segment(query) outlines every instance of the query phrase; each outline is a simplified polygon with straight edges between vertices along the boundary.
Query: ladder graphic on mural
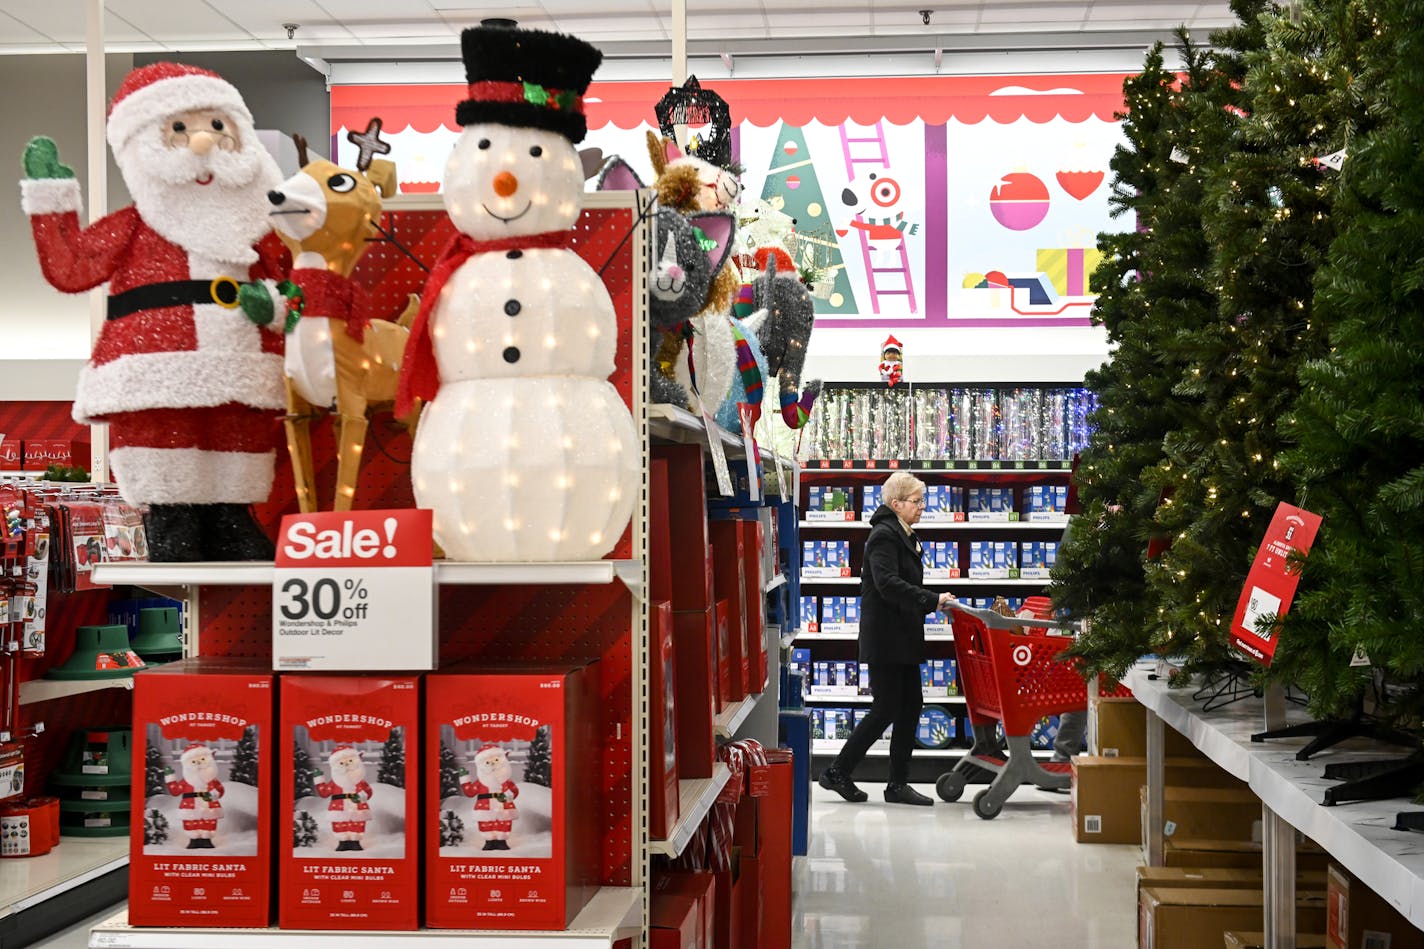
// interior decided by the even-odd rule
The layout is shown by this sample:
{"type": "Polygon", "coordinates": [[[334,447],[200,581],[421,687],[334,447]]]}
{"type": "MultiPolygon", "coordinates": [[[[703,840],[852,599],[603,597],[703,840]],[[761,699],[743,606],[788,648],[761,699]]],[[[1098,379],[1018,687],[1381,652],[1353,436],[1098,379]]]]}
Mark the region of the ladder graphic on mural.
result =
{"type": "MultiPolygon", "coordinates": [[[[890,225],[877,225],[866,221],[857,213],[851,225],[858,232],[873,313],[878,315],[880,311],[879,296],[907,296],[910,313],[918,312],[904,234],[890,225]],[[870,244],[872,239],[878,241],[895,240],[899,259],[899,266],[875,267],[872,262],[870,244]],[[902,288],[882,288],[877,275],[899,275],[902,288]]],[[[855,181],[855,164],[875,165],[887,171],[890,165],[882,121],[877,120],[873,127],[875,134],[852,136],[844,122],[839,129],[848,180],[855,181]]]]}

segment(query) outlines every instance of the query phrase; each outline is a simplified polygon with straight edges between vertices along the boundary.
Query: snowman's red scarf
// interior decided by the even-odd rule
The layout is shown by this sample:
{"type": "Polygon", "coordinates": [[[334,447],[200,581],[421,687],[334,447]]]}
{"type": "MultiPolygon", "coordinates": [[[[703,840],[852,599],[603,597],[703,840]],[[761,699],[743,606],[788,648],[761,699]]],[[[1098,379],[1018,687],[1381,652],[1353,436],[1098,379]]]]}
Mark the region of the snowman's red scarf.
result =
{"type": "Polygon", "coordinates": [[[430,331],[430,317],[447,281],[465,261],[475,254],[541,248],[569,248],[575,231],[566,230],[482,242],[463,234],[457,234],[448,242],[428,277],[422,293],[421,305],[412,327],[401,369],[396,397],[396,415],[405,416],[417,398],[429,402],[435,397],[440,384],[430,331]]]}

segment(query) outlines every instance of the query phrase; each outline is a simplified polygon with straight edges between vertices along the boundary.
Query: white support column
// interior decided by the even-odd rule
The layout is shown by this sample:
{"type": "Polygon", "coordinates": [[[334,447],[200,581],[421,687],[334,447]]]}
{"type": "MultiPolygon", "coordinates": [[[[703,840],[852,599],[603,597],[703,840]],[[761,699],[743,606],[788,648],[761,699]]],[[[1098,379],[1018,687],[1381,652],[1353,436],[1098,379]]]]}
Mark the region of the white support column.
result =
{"type": "MultiPolygon", "coordinates": [[[[92,223],[105,215],[107,202],[107,150],[105,136],[105,121],[107,102],[105,79],[104,0],[88,0],[86,8],[86,103],[88,220],[92,223]]],[[[107,425],[93,425],[91,429],[91,454],[89,462],[92,481],[97,482],[109,481],[107,425]]],[[[105,322],[107,291],[101,287],[91,291],[89,297],[91,328],[91,340],[96,339],[105,322]]]]}
{"type": "Polygon", "coordinates": [[[1295,829],[1263,803],[1262,808],[1263,828],[1264,923],[1265,949],[1294,949],[1296,944],[1295,843],[1295,829]]]}
{"type": "Polygon", "coordinates": [[[1165,739],[1163,719],[1149,708],[1146,712],[1147,770],[1147,811],[1144,846],[1146,853],[1148,866],[1159,867],[1164,865],[1164,838],[1163,831],[1165,815],[1164,795],[1165,781],[1165,739]]]}
{"type": "MultiPolygon", "coordinates": [[[[673,0],[672,7],[673,34],[672,39],[672,86],[677,87],[683,85],[687,78],[687,19],[686,0],[673,0]]],[[[680,149],[686,149],[688,140],[686,125],[674,125],[674,138],[680,149]]]]}

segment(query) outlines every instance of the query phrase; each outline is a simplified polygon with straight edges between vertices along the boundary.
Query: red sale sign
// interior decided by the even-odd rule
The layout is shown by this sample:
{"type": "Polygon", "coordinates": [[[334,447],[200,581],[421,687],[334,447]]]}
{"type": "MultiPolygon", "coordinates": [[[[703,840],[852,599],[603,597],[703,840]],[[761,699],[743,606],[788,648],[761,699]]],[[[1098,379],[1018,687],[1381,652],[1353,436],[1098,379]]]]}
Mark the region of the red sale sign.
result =
{"type": "Polygon", "coordinates": [[[435,638],[432,515],[430,510],[405,509],[287,515],[283,520],[275,560],[273,595],[273,669],[280,671],[421,671],[435,668],[438,652],[435,638]]]}
{"type": "Polygon", "coordinates": [[[1250,570],[1234,615],[1230,631],[1231,645],[1264,665],[1269,666],[1274,656],[1278,627],[1267,628],[1264,632],[1258,630],[1258,621],[1267,616],[1284,617],[1289,610],[1299,579],[1297,568],[1291,561],[1294,556],[1306,554],[1310,550],[1322,520],[1318,515],[1281,502],[1276,510],[1250,570]]]}

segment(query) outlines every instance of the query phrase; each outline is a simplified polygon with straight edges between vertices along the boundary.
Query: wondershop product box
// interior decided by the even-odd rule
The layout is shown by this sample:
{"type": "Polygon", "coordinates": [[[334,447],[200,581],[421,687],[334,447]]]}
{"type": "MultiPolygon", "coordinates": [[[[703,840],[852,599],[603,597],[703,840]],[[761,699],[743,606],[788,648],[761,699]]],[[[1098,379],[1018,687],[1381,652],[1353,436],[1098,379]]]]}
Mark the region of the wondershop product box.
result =
{"type": "Polygon", "coordinates": [[[267,927],[271,917],[274,678],[266,663],[228,659],[194,658],[149,668],[134,679],[134,763],[131,800],[141,803],[144,821],[131,821],[129,921],[138,926],[184,926],[267,927]]]}
{"type": "Polygon", "coordinates": [[[1343,868],[1332,862],[1327,872],[1327,913],[1324,945],[1331,949],[1415,949],[1424,946],[1424,935],[1384,899],[1343,868]]]}
{"type": "MultiPolygon", "coordinates": [[[[666,521],[651,520],[651,532],[666,532],[668,556],[672,568],[670,598],[675,611],[705,610],[713,606],[712,585],[712,566],[709,549],[703,454],[700,444],[686,445],[657,445],[652,448],[653,461],[664,461],[667,466],[667,504],[651,504],[652,512],[666,507],[666,521]]],[[[655,554],[662,549],[662,540],[649,539],[655,554]]]]}
{"type": "MultiPolygon", "coordinates": [[[[679,946],[701,949],[712,949],[715,942],[716,913],[715,880],[712,872],[658,869],[653,874],[651,886],[655,906],[661,894],[676,894],[694,900],[697,907],[698,931],[692,942],[679,942],[679,946]]],[[[655,919],[652,926],[657,927],[658,923],[655,919]]],[[[657,933],[653,933],[653,938],[658,939],[657,933]]]]}
{"type": "Polygon", "coordinates": [[[715,754],[716,675],[715,618],[713,609],[673,613],[676,707],[676,728],[678,743],[678,765],[681,779],[712,777],[715,754]]]}
{"type": "Polygon", "coordinates": [[[655,839],[667,839],[680,816],[680,793],[676,723],[676,669],[671,604],[667,601],[657,601],[650,604],[649,619],[650,664],[649,687],[649,835],[655,839]]]}
{"type": "Polygon", "coordinates": [[[714,521],[709,524],[713,558],[714,590],[719,618],[725,617],[727,632],[725,639],[719,641],[719,695],[722,706],[744,700],[751,671],[746,650],[747,638],[745,615],[748,599],[745,587],[745,559],[753,553],[744,549],[743,536],[735,521],[714,521]]]}
{"type": "Polygon", "coordinates": [[[279,881],[279,924],[284,929],[399,930],[416,928],[418,922],[420,705],[418,676],[294,674],[281,675],[279,728],[281,739],[279,881]]]}
{"type": "MultiPolygon", "coordinates": [[[[1224,932],[1230,930],[1248,930],[1262,922],[1263,896],[1261,891],[1223,888],[1207,889],[1158,889],[1148,887],[1139,894],[1139,949],[1219,949],[1223,946],[1224,932]]],[[[1323,927],[1325,916],[1325,893],[1317,892],[1297,892],[1296,929],[1300,932],[1319,932],[1323,927]]]]}
{"type": "Polygon", "coordinates": [[[597,810],[600,771],[596,669],[590,666],[534,665],[456,668],[427,676],[425,828],[425,924],[432,928],[564,930],[597,890],[603,820],[597,810]]]}
{"type": "Polygon", "coordinates": [[[745,633],[744,663],[745,691],[750,694],[759,694],[764,690],[768,671],[768,664],[763,617],[764,609],[762,559],[761,554],[765,541],[762,523],[755,521],[740,521],[736,523],[741,533],[744,553],[743,568],[744,603],[742,616],[745,633]]]}

